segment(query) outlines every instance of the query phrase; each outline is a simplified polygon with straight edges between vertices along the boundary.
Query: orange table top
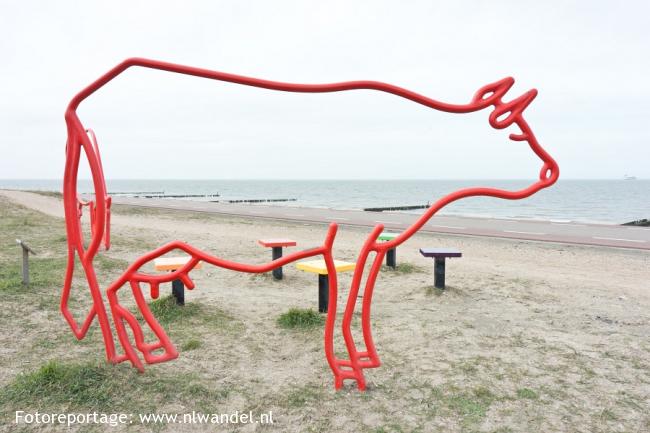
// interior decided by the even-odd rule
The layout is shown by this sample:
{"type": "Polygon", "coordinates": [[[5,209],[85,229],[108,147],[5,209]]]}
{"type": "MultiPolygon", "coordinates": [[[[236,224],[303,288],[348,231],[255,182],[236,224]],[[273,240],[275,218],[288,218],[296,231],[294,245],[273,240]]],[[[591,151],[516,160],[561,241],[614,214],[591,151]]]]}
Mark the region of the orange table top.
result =
{"type": "Polygon", "coordinates": [[[285,238],[270,238],[266,239],[259,239],[258,242],[261,246],[268,247],[283,247],[296,246],[297,242],[293,240],[285,238]]]}
{"type": "MultiPolygon", "coordinates": [[[[161,271],[172,271],[178,269],[187,264],[191,257],[189,256],[182,256],[180,257],[159,257],[154,260],[154,266],[156,270],[161,271]]],[[[195,265],[194,269],[200,269],[202,266],[201,262],[199,262],[195,265]]]]}

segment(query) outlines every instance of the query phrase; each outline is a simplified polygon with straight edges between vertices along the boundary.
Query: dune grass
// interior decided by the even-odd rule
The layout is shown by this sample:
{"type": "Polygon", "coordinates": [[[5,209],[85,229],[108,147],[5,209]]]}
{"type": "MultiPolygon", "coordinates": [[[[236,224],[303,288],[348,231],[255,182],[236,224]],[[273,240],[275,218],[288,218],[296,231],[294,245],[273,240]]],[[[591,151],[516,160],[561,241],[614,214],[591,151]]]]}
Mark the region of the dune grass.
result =
{"type": "Polygon", "coordinates": [[[418,273],[422,273],[427,272],[427,269],[423,267],[407,262],[402,262],[397,264],[396,268],[394,269],[385,265],[382,265],[381,272],[388,272],[400,275],[418,273]]]}
{"type": "Polygon", "coordinates": [[[235,319],[224,311],[199,302],[186,302],[184,306],[177,305],[175,298],[171,294],[159,298],[149,303],[149,309],[162,326],[173,323],[177,325],[189,325],[196,324],[209,325],[210,329],[219,328],[223,328],[236,324],[235,319]]]}
{"type": "Polygon", "coordinates": [[[312,309],[306,309],[292,308],[288,311],[280,315],[277,320],[277,324],[281,327],[287,329],[310,329],[323,327],[324,321],[324,316],[312,309]]]}
{"type": "Polygon", "coordinates": [[[6,386],[0,390],[0,406],[7,409],[28,408],[33,405],[40,407],[55,408],[70,410],[127,411],[154,410],[160,401],[184,402],[206,407],[226,397],[230,391],[226,389],[209,389],[196,374],[177,372],[173,374],[162,374],[149,370],[145,376],[127,366],[113,366],[106,363],[71,363],[55,361],[49,361],[37,369],[17,376],[6,386]]]}
{"type": "Polygon", "coordinates": [[[201,347],[203,343],[199,340],[195,338],[192,338],[182,344],[181,349],[184,351],[188,351],[197,349],[201,347]]]}

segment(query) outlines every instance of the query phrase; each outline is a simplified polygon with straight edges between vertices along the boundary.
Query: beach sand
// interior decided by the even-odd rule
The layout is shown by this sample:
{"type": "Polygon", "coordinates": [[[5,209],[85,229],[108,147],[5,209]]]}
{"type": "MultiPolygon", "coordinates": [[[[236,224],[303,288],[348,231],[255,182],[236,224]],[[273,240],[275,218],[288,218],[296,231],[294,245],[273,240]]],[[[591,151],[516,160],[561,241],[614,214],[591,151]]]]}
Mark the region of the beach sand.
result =
{"type": "MultiPolygon", "coordinates": [[[[383,366],[365,371],[369,390],[360,393],[351,382],[337,393],[324,356],[321,330],[301,331],[281,329],[275,321],[291,307],[317,308],[317,277],[286,265],[282,282],[265,275],[249,275],[206,266],[192,273],[197,288],[186,292],[186,302],[222,311],[233,325],[229,331],[215,330],[201,321],[191,329],[167,330],[181,352],[178,360],[147,367],[146,375],[192,374],[208,390],[225,390],[212,410],[222,412],[234,410],[274,411],[274,426],[256,426],[264,431],[322,431],[569,432],[650,431],[650,253],[643,251],[461,236],[417,234],[397,249],[398,264],[409,264],[402,272],[381,271],[376,285],[372,309],[374,338],[383,366]],[[447,290],[433,289],[433,261],[419,255],[419,247],[453,247],[461,250],[464,257],[447,261],[447,290]],[[200,348],[184,351],[180,347],[192,337],[200,340],[200,348]]],[[[287,237],[297,240],[299,249],[322,244],[327,226],[323,224],[291,224],[287,222],[116,206],[112,215],[113,249],[101,253],[120,263],[130,262],[140,255],[171,240],[180,240],[224,258],[249,263],[268,262],[271,253],[257,244],[258,238],[287,237]]],[[[68,362],[103,360],[103,349],[96,328],[88,342],[77,342],[54,305],[39,309],[37,305],[6,307],[0,326],[2,353],[0,384],[9,385],[20,372],[33,370],[50,358],[68,362]],[[57,336],[45,349],[37,344],[50,329],[57,336]],[[27,322],[6,320],[24,314],[27,322]]],[[[27,192],[0,191],[3,207],[23,207],[46,214],[59,236],[63,235],[61,199],[27,192]]],[[[335,259],[354,261],[370,229],[340,226],[334,247],[335,259]]],[[[171,396],[156,402],[156,411],[183,413],[198,409],[171,396]]],[[[351,273],[341,274],[339,304],[346,302],[351,273]]],[[[161,426],[161,431],[202,431],[202,426],[161,426]]],[[[100,285],[107,286],[120,272],[112,268],[100,276],[100,285]]],[[[65,257],[65,242],[45,254],[65,257]]],[[[57,297],[61,285],[52,285],[42,295],[57,297]]],[[[3,240],[22,236],[18,227],[15,233],[2,233],[3,240]]],[[[83,290],[83,275],[76,273],[76,290],[83,290]]],[[[256,425],[241,425],[235,429],[254,431],[256,425]]],[[[344,351],[339,332],[337,351],[344,351]]],[[[15,258],[3,253],[3,264],[15,258]]],[[[148,430],[134,425],[128,431],[148,430]]]]}

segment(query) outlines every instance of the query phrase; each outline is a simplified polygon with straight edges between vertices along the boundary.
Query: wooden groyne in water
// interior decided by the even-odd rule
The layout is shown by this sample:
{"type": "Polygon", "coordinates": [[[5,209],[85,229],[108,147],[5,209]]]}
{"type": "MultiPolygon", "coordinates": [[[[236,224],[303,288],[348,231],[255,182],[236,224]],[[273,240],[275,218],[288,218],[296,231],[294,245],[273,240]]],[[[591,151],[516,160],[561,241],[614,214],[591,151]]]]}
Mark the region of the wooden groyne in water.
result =
{"type": "Polygon", "coordinates": [[[297,201],[297,198],[281,198],[279,199],[247,199],[225,200],[211,200],[211,202],[218,203],[254,203],[277,202],[282,202],[297,201]]]}
{"type": "Polygon", "coordinates": [[[217,193],[213,194],[146,194],[134,195],[135,198],[206,198],[217,197],[221,196],[217,193]]]}
{"type": "MultiPolygon", "coordinates": [[[[220,194],[216,193],[212,194],[164,194],[164,190],[163,192],[110,192],[109,195],[131,195],[135,198],[152,198],[156,199],[175,198],[211,198],[220,197],[220,194]]],[[[233,204],[238,203],[256,203],[279,202],[284,202],[297,201],[297,198],[271,198],[267,199],[234,199],[214,200],[210,200],[210,202],[219,203],[229,203],[233,204]]]]}
{"type": "MultiPolygon", "coordinates": [[[[216,193],[210,194],[165,194],[164,191],[133,191],[129,192],[108,192],[107,194],[112,196],[123,195],[130,195],[136,198],[205,198],[220,197],[220,194],[216,193]]],[[[96,193],[92,192],[91,194],[93,195],[96,193]]]]}
{"type": "Polygon", "coordinates": [[[406,210],[425,209],[431,206],[429,202],[425,205],[419,205],[399,206],[383,207],[365,208],[362,210],[371,212],[394,211],[406,210]]]}
{"type": "Polygon", "coordinates": [[[648,219],[639,219],[641,220],[637,220],[621,224],[624,226],[633,226],[646,227],[650,227],[650,220],[648,219]]]}
{"type": "MultiPolygon", "coordinates": [[[[164,191],[152,191],[154,192],[148,191],[143,191],[123,192],[117,192],[111,191],[106,194],[111,195],[124,195],[147,194],[160,195],[164,195],[164,191]]],[[[96,193],[94,192],[89,193],[93,195],[96,193]]]]}

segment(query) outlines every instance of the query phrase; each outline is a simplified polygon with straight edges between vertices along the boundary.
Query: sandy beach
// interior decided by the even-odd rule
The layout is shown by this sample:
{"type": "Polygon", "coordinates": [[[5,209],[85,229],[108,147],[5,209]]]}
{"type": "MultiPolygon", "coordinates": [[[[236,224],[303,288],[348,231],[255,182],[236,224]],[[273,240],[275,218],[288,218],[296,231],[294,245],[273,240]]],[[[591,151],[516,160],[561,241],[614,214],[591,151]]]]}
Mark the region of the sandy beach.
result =
{"type": "MultiPolygon", "coordinates": [[[[646,251],[449,235],[417,234],[397,250],[399,269],[380,272],[373,301],[373,329],[382,367],[365,371],[369,390],[360,393],[351,383],[337,393],[323,353],[322,329],[289,330],[278,327],[277,317],[292,307],[317,308],[317,282],[315,276],[287,265],[283,281],[275,281],[268,275],[247,275],[207,266],[192,273],[197,289],[186,292],[186,300],[198,317],[163,325],[181,352],[177,360],[148,367],[142,376],[126,365],[106,367],[131,385],[107,390],[109,407],[135,406],[137,410],[183,413],[197,410],[197,401],[213,411],[273,412],[275,424],[230,426],[222,430],[386,432],[390,431],[501,432],[650,432],[650,254],[646,251]],[[461,249],[464,257],[447,262],[447,289],[433,289],[433,262],[419,255],[419,247],[451,247],[461,249]],[[157,377],[163,382],[181,376],[196,385],[194,391],[175,385],[154,387],[147,381],[157,377]]],[[[16,191],[0,191],[0,207],[3,220],[0,281],[11,279],[20,259],[15,237],[31,241],[38,254],[32,260],[51,260],[54,277],[36,290],[23,293],[7,282],[2,288],[0,384],[5,388],[0,399],[3,416],[11,417],[16,409],[62,410],[102,408],[48,401],[31,408],[15,394],[17,375],[34,371],[51,359],[64,364],[104,365],[104,353],[96,322],[86,340],[77,342],[57,309],[66,254],[62,204],[59,197],[16,191]]],[[[257,244],[259,238],[288,237],[297,240],[299,249],[322,244],[326,225],[230,217],[189,212],[114,206],[112,221],[113,246],[97,264],[102,289],[119,276],[128,263],[148,251],[176,238],[227,259],[251,263],[267,262],[271,253],[257,244]]],[[[335,259],[354,261],[370,229],[341,227],[334,246],[335,259]]],[[[76,272],[74,312],[79,319],[90,303],[82,274],[76,272]]],[[[172,425],[157,426],[158,431],[215,431],[215,427],[172,425]]],[[[351,274],[340,274],[340,303],[346,300],[351,274]]],[[[126,431],[148,431],[150,426],[117,427],[126,431]]],[[[13,425],[6,423],[3,431],[12,431],[13,425]]]]}

